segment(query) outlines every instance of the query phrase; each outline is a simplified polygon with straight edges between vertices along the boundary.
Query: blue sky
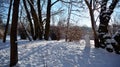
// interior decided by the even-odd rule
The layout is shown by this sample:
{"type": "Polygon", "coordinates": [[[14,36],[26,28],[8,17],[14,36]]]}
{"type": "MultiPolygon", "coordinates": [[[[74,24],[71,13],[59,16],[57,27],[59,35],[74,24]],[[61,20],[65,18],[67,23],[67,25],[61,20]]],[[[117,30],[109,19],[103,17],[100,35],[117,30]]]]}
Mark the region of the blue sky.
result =
{"type": "MultiPolygon", "coordinates": [[[[89,16],[88,10],[83,10],[85,11],[77,12],[72,12],[79,15],[82,17],[79,17],[75,15],[72,14],[71,17],[72,21],[71,19],[71,23],[73,23],[79,26],[89,26],[90,28],[91,24],[89,16]],[[74,21],[73,22],[73,20],[74,20],[74,21]],[[76,22],[77,22],[77,23],[76,24],[76,22]]],[[[59,15],[61,16],[55,16],[57,21],[55,22],[57,23],[60,17],[65,18],[67,18],[67,8],[62,4],[60,3],[62,2],[60,2],[56,3],[53,7],[52,5],[52,11],[50,12],[55,11],[57,11],[61,6],[63,10],[64,9],[65,10],[62,15],[60,13],[59,15]]],[[[5,24],[6,23],[7,15],[5,15],[4,20],[5,24]]],[[[8,9],[5,9],[7,10],[3,13],[7,14],[8,13],[8,9]]],[[[7,7],[10,5],[8,4],[4,5],[7,7]]],[[[57,0],[52,0],[52,2],[56,1],[57,0]]],[[[76,9],[75,7],[74,9],[76,9]]],[[[12,15],[12,14],[11,13],[11,15],[12,15]]]]}
{"type": "MultiPolygon", "coordinates": [[[[89,26],[90,28],[91,24],[88,10],[84,9],[86,10],[79,9],[82,11],[78,12],[73,12],[73,11],[71,12],[79,15],[82,17],[79,17],[75,15],[71,14],[71,23],[73,23],[79,26],[89,26]],[[74,20],[74,21],[73,22],[73,20],[74,20]],[[76,22],[77,22],[77,23],[76,24],[76,22]]],[[[65,13],[63,15],[65,16],[61,16],[67,18],[67,7],[66,7],[62,4],[60,3],[62,2],[59,2],[55,4],[52,8],[53,11],[54,9],[54,11],[58,9],[62,6],[62,9],[66,10],[62,13],[65,13]]],[[[73,7],[73,9],[78,9],[80,8],[73,7]]],[[[56,0],[54,0],[54,1],[55,1],[56,0]]]]}
{"type": "MultiPolygon", "coordinates": [[[[91,27],[91,23],[89,15],[89,10],[87,9],[83,10],[79,11],[81,12],[72,12],[79,15],[82,17],[79,17],[75,15],[72,14],[71,17],[72,21],[71,19],[71,23],[73,23],[79,26],[86,26],[91,27]],[[73,20],[74,20],[74,21],[73,22],[73,20]],[[77,22],[77,23],[76,24],[76,22],[77,22]]],[[[60,2],[56,3],[53,7],[52,5],[52,11],[57,11],[61,6],[63,10],[64,8],[65,12],[64,10],[63,14],[58,14],[61,16],[55,16],[56,24],[60,18],[67,18],[67,8],[62,4],[60,3],[62,2],[60,2]]],[[[115,11],[113,14],[114,17],[116,14],[117,11],[119,14],[120,10],[119,12],[120,7],[119,10],[117,7],[115,11]]],[[[73,7],[73,9],[79,9],[74,7],[73,7]]],[[[56,1],[57,0],[52,0],[52,2],[56,1]]],[[[7,9],[5,12],[7,13],[7,9]]],[[[99,24],[99,22],[96,23],[99,24]]],[[[7,6],[9,6],[8,4],[7,6]]],[[[78,3],[78,5],[79,5],[79,4],[78,3]]],[[[87,8],[87,7],[86,6],[86,8],[87,8]]],[[[5,19],[5,21],[6,21],[6,20],[5,19]]]]}
{"type": "MultiPolygon", "coordinates": [[[[89,11],[90,10],[86,9],[80,12],[73,12],[79,15],[81,15],[81,17],[79,17],[75,15],[71,15],[71,19],[74,19],[75,21],[75,22],[73,21],[70,22],[77,24],[79,26],[86,26],[91,27],[91,22],[90,18],[89,11]],[[79,22],[76,23],[77,20],[79,22]],[[85,16],[85,17],[84,18],[84,16],[85,16]]],[[[113,13],[112,16],[112,20],[115,16],[117,14],[115,13],[120,13],[119,9],[120,11],[120,8],[116,8],[113,13]]],[[[61,5],[61,3],[58,3],[54,5],[53,8],[54,10],[60,7],[61,5]]],[[[67,13],[66,15],[67,11],[65,11],[64,16],[65,14],[67,18],[67,13]]],[[[97,15],[95,15],[96,17],[100,14],[96,13],[94,13],[97,15]]],[[[99,19],[97,22],[97,25],[99,25],[99,19]]],[[[67,10],[67,8],[63,6],[64,9],[67,10]]],[[[86,3],[85,6],[87,9],[86,3]]],[[[113,22],[110,22],[111,25],[113,22]]],[[[77,8],[72,8],[75,9],[77,8]]],[[[55,1],[56,0],[54,0],[54,1],[55,1]]],[[[78,3],[78,5],[79,5],[79,4],[78,3]]],[[[120,15],[120,14],[119,14],[119,15],[120,15]]]]}

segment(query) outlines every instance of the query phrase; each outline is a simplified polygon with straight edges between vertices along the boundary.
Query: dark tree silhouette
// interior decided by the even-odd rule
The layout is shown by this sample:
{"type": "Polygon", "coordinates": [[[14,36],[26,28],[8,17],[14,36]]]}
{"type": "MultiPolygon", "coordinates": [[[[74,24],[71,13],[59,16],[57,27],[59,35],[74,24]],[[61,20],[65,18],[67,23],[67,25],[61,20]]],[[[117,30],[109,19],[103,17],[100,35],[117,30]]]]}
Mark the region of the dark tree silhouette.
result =
{"type": "Polygon", "coordinates": [[[34,35],[34,30],[32,21],[31,16],[28,9],[26,4],[26,0],[23,0],[23,4],[27,15],[27,18],[30,24],[30,32],[33,40],[34,38],[35,40],[34,35]]]}
{"type": "Polygon", "coordinates": [[[33,5],[34,3],[34,1],[32,0],[28,1],[30,0],[27,0],[30,6],[31,10],[31,14],[33,19],[34,25],[35,29],[34,27],[35,33],[34,41],[35,40],[40,36],[40,25],[37,13],[36,12],[33,5]]]}
{"type": "Polygon", "coordinates": [[[56,0],[55,2],[51,3],[51,0],[48,0],[47,3],[47,8],[46,21],[45,30],[44,39],[47,40],[48,40],[49,36],[50,28],[50,24],[51,12],[51,7],[59,1],[61,0],[56,0]]]}
{"type": "Polygon", "coordinates": [[[3,38],[3,42],[6,42],[6,37],[8,29],[10,17],[11,10],[12,6],[12,1],[14,0],[10,0],[10,2],[8,14],[7,23],[5,27],[4,37],[3,38]]]}
{"type": "Polygon", "coordinates": [[[47,5],[47,11],[46,18],[47,16],[46,21],[45,30],[44,39],[47,40],[48,40],[49,36],[50,24],[50,19],[51,15],[50,17],[51,13],[51,0],[48,0],[47,5]]]}
{"type": "Polygon", "coordinates": [[[42,38],[43,34],[43,26],[42,17],[42,13],[41,4],[40,6],[41,1],[39,0],[37,0],[37,2],[38,14],[40,26],[40,34],[39,32],[40,36],[39,34],[39,39],[44,39],[42,38]]]}
{"type": "Polygon", "coordinates": [[[19,6],[20,0],[14,0],[13,7],[12,20],[11,28],[10,39],[10,45],[11,43],[10,50],[10,66],[13,66],[17,64],[18,60],[18,55],[17,42],[17,28],[18,20],[19,6]]]}

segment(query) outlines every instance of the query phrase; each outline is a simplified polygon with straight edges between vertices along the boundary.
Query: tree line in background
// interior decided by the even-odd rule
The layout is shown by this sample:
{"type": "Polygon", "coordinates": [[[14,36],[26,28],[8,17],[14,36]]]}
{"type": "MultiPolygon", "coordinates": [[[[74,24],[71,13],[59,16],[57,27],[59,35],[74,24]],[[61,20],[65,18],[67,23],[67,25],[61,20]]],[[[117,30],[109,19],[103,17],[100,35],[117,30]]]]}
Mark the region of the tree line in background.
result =
{"type": "MultiPolygon", "coordinates": [[[[93,37],[95,45],[96,48],[100,48],[98,47],[104,48],[108,51],[111,52],[115,51],[115,53],[120,54],[120,29],[119,31],[117,27],[116,29],[118,30],[113,30],[117,33],[111,33],[109,29],[109,25],[112,13],[114,12],[114,9],[119,7],[119,0],[55,0],[54,2],[51,0],[9,0],[9,6],[6,26],[3,25],[2,16],[1,16],[3,11],[0,12],[0,24],[2,24],[1,26],[5,27],[5,31],[3,35],[3,33],[0,33],[0,37],[3,36],[3,42],[6,42],[6,38],[10,22],[11,22],[10,31],[10,41],[11,47],[10,52],[10,66],[15,66],[18,61],[17,39],[17,37],[18,31],[21,38],[22,39],[29,39],[30,41],[35,40],[43,40],[41,39],[49,40],[49,36],[52,40],[59,40],[62,38],[63,38],[67,41],[79,41],[82,37],[85,30],[84,30],[80,27],[76,25],[71,24],[71,20],[75,21],[77,24],[77,21],[72,19],[72,15],[77,15],[75,16],[79,17],[81,16],[75,13],[81,13],[81,11],[86,9],[85,5],[86,5],[88,10],[89,10],[89,14],[91,22],[92,31],[93,37]],[[64,10],[62,5],[62,7],[58,7],[58,10],[54,11],[52,8],[57,4],[60,3],[63,5],[64,5],[65,9],[64,10]],[[54,25],[55,19],[58,18],[59,16],[59,20],[57,25],[54,25]],[[63,18],[63,13],[64,15],[67,10],[67,14],[65,18],[63,18]],[[96,24],[98,20],[100,23],[98,28],[96,24]],[[96,11],[99,14],[96,18],[96,11]],[[50,23],[53,22],[53,25],[50,23]],[[11,14],[12,11],[12,16],[11,14]],[[51,20],[52,18],[52,21],[51,20]]],[[[0,2],[1,4],[6,3],[7,0],[5,0],[5,2],[2,0],[0,2]]],[[[113,29],[118,26],[114,24],[112,29],[113,29]]],[[[113,20],[116,22],[118,22],[118,20],[113,20]]],[[[0,4],[0,8],[2,7],[0,4]]]]}

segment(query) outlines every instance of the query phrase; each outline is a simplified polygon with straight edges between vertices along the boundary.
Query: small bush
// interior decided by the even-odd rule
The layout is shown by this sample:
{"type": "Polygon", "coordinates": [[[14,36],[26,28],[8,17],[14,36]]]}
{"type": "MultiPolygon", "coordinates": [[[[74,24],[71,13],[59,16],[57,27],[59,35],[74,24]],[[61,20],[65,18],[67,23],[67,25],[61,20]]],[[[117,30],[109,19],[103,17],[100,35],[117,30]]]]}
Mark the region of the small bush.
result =
{"type": "Polygon", "coordinates": [[[68,32],[67,36],[69,41],[79,41],[82,35],[82,33],[80,27],[76,26],[72,26],[74,27],[70,27],[68,30],[68,32]]]}
{"type": "Polygon", "coordinates": [[[52,40],[60,40],[60,31],[59,27],[55,26],[51,26],[50,32],[50,36],[52,40]]]}

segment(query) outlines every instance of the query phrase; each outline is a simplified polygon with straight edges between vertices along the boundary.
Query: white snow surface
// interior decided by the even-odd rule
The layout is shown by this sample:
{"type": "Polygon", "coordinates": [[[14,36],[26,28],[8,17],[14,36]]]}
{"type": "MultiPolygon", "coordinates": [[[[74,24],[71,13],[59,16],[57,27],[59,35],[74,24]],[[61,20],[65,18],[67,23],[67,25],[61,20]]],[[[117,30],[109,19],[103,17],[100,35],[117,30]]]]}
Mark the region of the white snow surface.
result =
{"type": "MultiPolygon", "coordinates": [[[[65,42],[64,40],[56,41],[57,40],[51,41],[43,41],[45,40],[39,41],[33,41],[31,42],[23,40],[19,40],[18,43],[18,55],[19,59],[18,64],[14,67],[120,67],[120,55],[118,55],[114,53],[110,53],[103,49],[99,48],[94,48],[94,44],[92,40],[90,42],[90,46],[86,46],[85,44],[86,44],[84,40],[80,40],[79,42],[65,42]]],[[[10,59],[10,45],[8,40],[6,43],[2,43],[1,39],[0,41],[0,67],[9,67],[10,59]]]]}

